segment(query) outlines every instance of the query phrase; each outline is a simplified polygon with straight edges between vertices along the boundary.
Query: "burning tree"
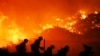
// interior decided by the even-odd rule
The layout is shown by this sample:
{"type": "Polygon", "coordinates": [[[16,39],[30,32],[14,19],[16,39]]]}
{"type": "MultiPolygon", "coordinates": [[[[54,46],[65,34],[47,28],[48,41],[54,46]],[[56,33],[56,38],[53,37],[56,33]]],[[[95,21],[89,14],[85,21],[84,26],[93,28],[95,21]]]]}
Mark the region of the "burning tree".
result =
{"type": "Polygon", "coordinates": [[[87,18],[82,19],[82,18],[81,14],[80,16],[77,16],[77,20],[78,19],[76,24],[72,26],[75,28],[75,29],[81,33],[84,33],[92,29],[96,28],[100,28],[100,12],[95,12],[90,14],[89,14],[85,17],[87,18]]]}

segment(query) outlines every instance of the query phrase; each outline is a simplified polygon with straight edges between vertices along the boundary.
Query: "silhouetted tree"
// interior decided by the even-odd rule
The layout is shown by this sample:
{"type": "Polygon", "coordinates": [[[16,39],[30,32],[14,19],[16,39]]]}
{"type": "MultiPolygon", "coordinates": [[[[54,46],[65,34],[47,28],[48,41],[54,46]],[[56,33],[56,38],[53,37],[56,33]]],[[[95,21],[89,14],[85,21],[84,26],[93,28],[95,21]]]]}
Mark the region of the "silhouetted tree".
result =
{"type": "Polygon", "coordinates": [[[86,18],[85,19],[81,19],[80,17],[80,20],[78,16],[77,19],[78,17],[77,22],[77,23],[73,25],[73,28],[77,31],[82,32],[80,33],[85,33],[89,30],[96,28],[100,28],[100,13],[99,11],[96,15],[95,13],[88,14],[86,18]]]}

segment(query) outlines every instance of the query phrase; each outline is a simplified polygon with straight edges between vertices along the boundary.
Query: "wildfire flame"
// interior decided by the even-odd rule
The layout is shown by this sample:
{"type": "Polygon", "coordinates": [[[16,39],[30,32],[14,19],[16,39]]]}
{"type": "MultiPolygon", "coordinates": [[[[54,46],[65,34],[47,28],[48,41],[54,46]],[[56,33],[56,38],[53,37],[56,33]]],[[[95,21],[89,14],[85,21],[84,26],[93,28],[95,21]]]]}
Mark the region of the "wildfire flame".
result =
{"type": "MultiPolygon", "coordinates": [[[[43,24],[40,23],[38,27],[33,25],[34,27],[31,28],[30,31],[26,31],[24,28],[24,27],[19,26],[16,22],[17,21],[13,20],[7,23],[7,22],[4,21],[9,20],[9,17],[2,14],[1,16],[0,14],[0,38],[1,36],[0,41],[0,47],[4,47],[8,46],[9,43],[17,44],[18,43],[22,40],[26,38],[30,39],[33,38],[34,38],[34,36],[40,35],[43,31],[47,29],[54,28],[56,26],[67,29],[68,30],[71,32],[74,32],[78,34],[82,34],[80,32],[76,32],[73,26],[76,22],[77,24],[77,19],[72,19],[75,17],[68,17],[63,19],[59,17],[55,18],[53,18],[55,19],[50,21],[52,22],[43,24]],[[37,28],[34,28],[35,27],[37,28]],[[33,32],[30,32],[31,31],[33,32]]],[[[87,13],[84,11],[80,11],[81,17],[81,19],[85,19],[87,17],[87,13]]],[[[96,11],[95,13],[97,14],[99,12],[96,11]]]]}
{"type": "Polygon", "coordinates": [[[96,11],[93,13],[97,14],[100,12],[96,11]]]}
{"type": "Polygon", "coordinates": [[[80,10],[79,12],[81,15],[81,19],[86,19],[87,15],[88,14],[84,11],[80,10]]]}
{"type": "Polygon", "coordinates": [[[20,29],[20,27],[18,27],[16,23],[13,21],[12,20],[13,24],[12,22],[9,26],[9,24],[5,26],[4,27],[4,22],[7,18],[8,20],[8,17],[3,15],[1,16],[0,17],[0,47],[5,47],[10,43],[16,44],[20,41],[18,40],[22,40],[26,37],[24,33],[24,31],[23,33],[20,29]],[[3,45],[3,43],[4,43],[4,44],[3,45]]]}
{"type": "MultiPolygon", "coordinates": [[[[28,31],[27,33],[24,31],[24,27],[20,27],[13,19],[10,23],[11,24],[6,24],[6,26],[4,21],[8,19],[9,21],[9,17],[5,16],[6,15],[1,15],[0,18],[0,38],[1,36],[0,41],[0,47],[5,47],[10,43],[16,44],[20,42],[22,40],[26,38],[30,38],[29,37],[28,33],[27,35],[28,31]]],[[[39,29],[33,28],[34,29],[30,29],[34,32],[31,34],[36,35],[38,35],[42,33],[44,30],[55,27],[56,26],[57,26],[68,29],[70,31],[72,31],[72,27],[71,26],[77,22],[75,21],[70,20],[70,22],[67,22],[67,20],[64,20],[60,18],[56,18],[55,21],[56,22],[52,24],[48,23],[42,25],[41,23],[39,29]],[[56,23],[58,24],[55,24],[56,23]]]]}

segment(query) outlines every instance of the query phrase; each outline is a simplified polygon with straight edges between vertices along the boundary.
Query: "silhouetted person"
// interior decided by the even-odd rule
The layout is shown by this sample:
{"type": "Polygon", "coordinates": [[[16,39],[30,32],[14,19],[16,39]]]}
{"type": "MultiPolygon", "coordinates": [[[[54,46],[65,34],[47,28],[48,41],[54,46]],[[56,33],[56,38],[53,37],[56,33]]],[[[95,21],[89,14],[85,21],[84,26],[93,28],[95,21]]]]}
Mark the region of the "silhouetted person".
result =
{"type": "Polygon", "coordinates": [[[69,46],[65,46],[65,47],[58,51],[57,56],[66,56],[69,51],[69,46]]]}
{"type": "Polygon", "coordinates": [[[55,47],[54,45],[50,45],[52,46],[48,47],[46,51],[44,52],[44,56],[53,56],[52,51],[55,47]]]}
{"type": "Polygon", "coordinates": [[[39,50],[43,48],[39,46],[41,45],[40,44],[43,39],[43,37],[41,36],[32,44],[31,45],[31,49],[35,56],[40,56],[41,55],[39,50]]]}
{"type": "Polygon", "coordinates": [[[4,48],[0,48],[0,56],[10,56],[8,50],[4,48]]]}
{"type": "Polygon", "coordinates": [[[26,43],[29,41],[27,39],[23,39],[25,40],[17,46],[16,47],[18,54],[26,56],[23,54],[25,54],[26,50],[26,43]]]}
{"type": "Polygon", "coordinates": [[[93,56],[92,47],[88,46],[84,44],[83,43],[84,51],[79,54],[79,56],[93,56]]]}

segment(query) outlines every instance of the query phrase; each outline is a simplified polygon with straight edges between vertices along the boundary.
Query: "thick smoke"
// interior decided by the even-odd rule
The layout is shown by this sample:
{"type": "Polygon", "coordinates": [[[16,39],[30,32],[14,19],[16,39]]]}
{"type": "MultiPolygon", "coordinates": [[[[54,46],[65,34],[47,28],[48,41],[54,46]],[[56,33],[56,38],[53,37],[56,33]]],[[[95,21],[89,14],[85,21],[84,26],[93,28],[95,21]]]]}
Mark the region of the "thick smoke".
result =
{"type": "Polygon", "coordinates": [[[72,14],[80,10],[81,9],[90,11],[95,10],[99,10],[100,9],[99,4],[100,1],[98,0],[0,0],[0,7],[1,9],[0,10],[6,14],[13,13],[18,14],[19,16],[20,13],[28,15],[26,14],[31,15],[32,14],[39,15],[48,14],[49,12],[54,13],[57,15],[61,15],[64,14],[64,16],[68,14],[72,14]]]}

